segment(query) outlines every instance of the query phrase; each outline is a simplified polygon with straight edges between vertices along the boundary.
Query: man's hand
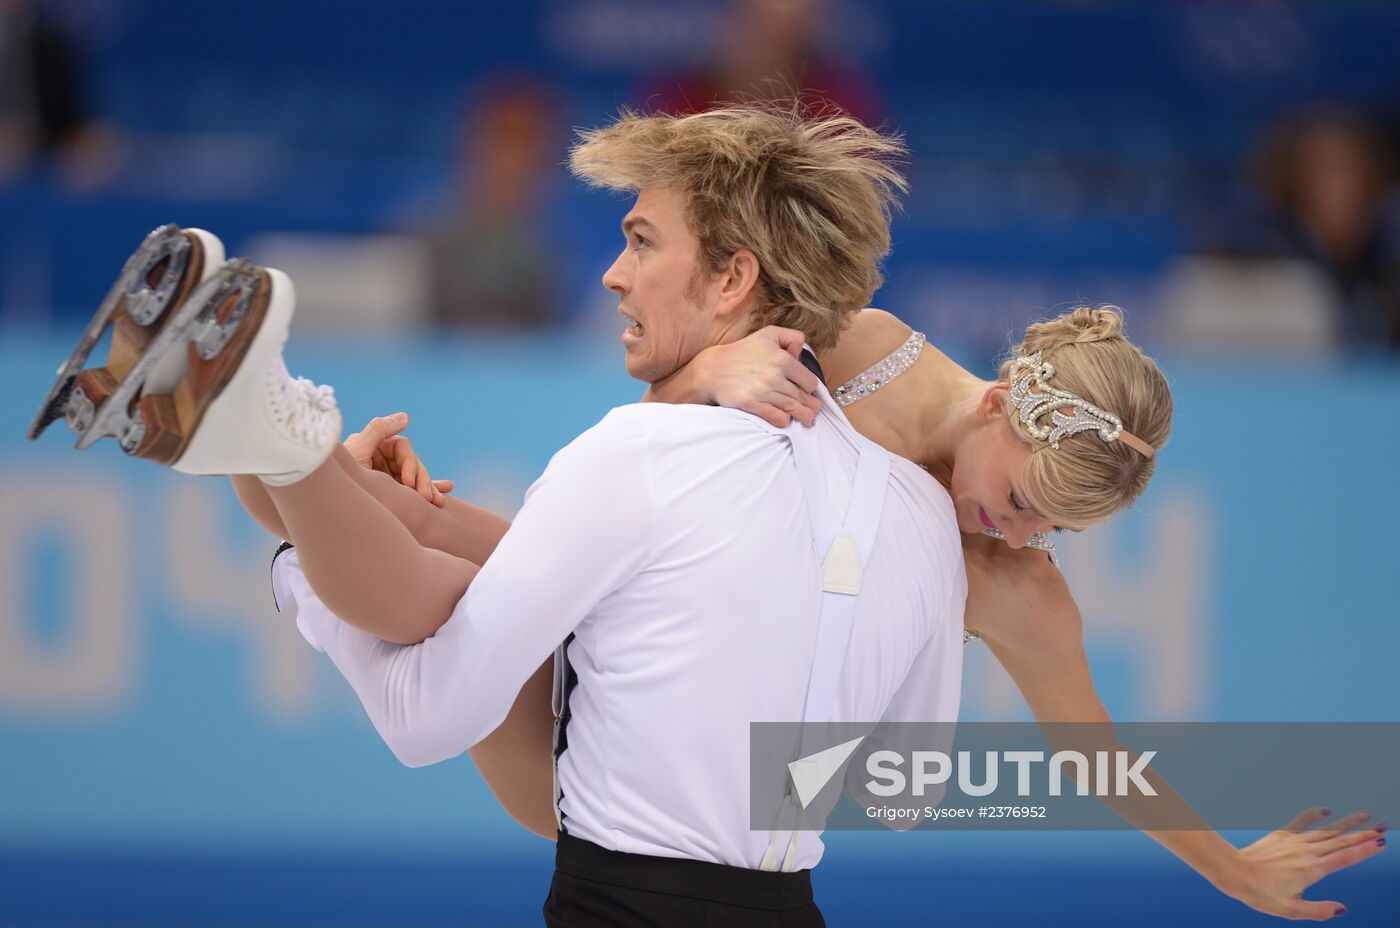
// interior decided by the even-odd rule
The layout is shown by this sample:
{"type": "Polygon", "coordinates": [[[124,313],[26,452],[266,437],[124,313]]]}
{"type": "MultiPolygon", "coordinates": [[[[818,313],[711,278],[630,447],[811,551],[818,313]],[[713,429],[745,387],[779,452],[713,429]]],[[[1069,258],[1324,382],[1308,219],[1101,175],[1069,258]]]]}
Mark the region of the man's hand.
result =
{"type": "Polygon", "coordinates": [[[794,417],[805,426],[812,426],[821,403],[814,394],[820,382],[799,360],[806,339],[802,332],[777,326],[767,326],[736,342],[710,347],[694,360],[697,366],[696,383],[710,403],[747,412],[758,416],[776,427],[786,427],[794,417]]]}
{"type": "Polygon", "coordinates": [[[1385,833],[1389,827],[1383,824],[1359,831],[1352,831],[1369,819],[1369,813],[1359,811],[1325,827],[1313,828],[1330,815],[1327,809],[1312,809],[1304,812],[1282,829],[1273,832],[1239,851],[1239,866],[1233,877],[1219,886],[1223,891],[1256,910],[1294,920],[1327,920],[1346,913],[1345,906],[1336,901],[1310,901],[1301,898],[1301,893],[1322,878],[1380,853],[1386,845],[1385,833]]]}
{"type": "Polygon", "coordinates": [[[388,474],[404,485],[416,490],[428,501],[440,507],[445,506],[445,494],[451,492],[455,485],[452,480],[432,480],[426,468],[416,454],[408,438],[400,433],[409,425],[408,413],[401,412],[394,415],[374,418],[360,431],[347,437],[344,444],[358,463],[367,468],[388,474]]]}

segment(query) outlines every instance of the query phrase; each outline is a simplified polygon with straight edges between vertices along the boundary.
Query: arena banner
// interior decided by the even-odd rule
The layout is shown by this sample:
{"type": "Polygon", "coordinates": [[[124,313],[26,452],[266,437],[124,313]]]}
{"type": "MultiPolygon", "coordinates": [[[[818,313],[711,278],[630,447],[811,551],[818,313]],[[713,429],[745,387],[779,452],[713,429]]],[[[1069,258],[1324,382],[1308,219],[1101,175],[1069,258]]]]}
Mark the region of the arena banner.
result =
{"type": "MultiPolygon", "coordinates": [[[[273,607],[268,567],[277,542],[241,512],[227,480],[184,476],[128,458],[110,441],[80,453],[60,423],[32,444],[21,437],[71,339],[8,339],[0,381],[0,539],[0,845],[12,848],[115,846],[364,848],[528,848],[538,841],[505,816],[466,758],[415,771],[400,766],[379,740],[345,682],[273,607]]],[[[1394,461],[1400,457],[1400,431],[1384,428],[1400,392],[1400,373],[1390,368],[1280,370],[1277,364],[1176,365],[1165,359],[1176,397],[1175,429],[1151,488],[1134,509],[1104,527],[1056,536],[1062,568],[1082,616],[1086,647],[1098,694],[1112,717],[1131,722],[1388,722],[1400,718],[1400,683],[1386,662],[1400,650],[1400,617],[1394,597],[1394,461]]],[[[509,516],[552,455],[614,407],[640,397],[614,346],[579,338],[328,344],[294,334],[288,362],[294,372],[334,386],[350,432],[376,415],[405,410],[413,417],[408,432],[436,477],[454,478],[458,494],[509,516]]],[[[986,642],[972,641],[965,648],[962,723],[1029,721],[1024,701],[986,642]]],[[[1193,775],[1163,751],[1156,761],[1193,804],[1203,795],[1176,783],[1193,775]]],[[[1342,801],[1302,790],[1295,800],[1314,805],[1342,801]]],[[[1281,826],[1267,813],[1250,822],[1281,826]]]]}

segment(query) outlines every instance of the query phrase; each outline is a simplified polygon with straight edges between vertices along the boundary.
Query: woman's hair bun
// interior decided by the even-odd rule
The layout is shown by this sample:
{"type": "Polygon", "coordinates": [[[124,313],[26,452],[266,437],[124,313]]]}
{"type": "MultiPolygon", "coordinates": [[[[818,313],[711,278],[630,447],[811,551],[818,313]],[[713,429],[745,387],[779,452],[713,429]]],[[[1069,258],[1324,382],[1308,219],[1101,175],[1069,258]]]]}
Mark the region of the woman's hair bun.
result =
{"type": "Polygon", "coordinates": [[[1048,321],[1033,324],[1027,328],[1024,346],[1028,352],[1039,351],[1046,354],[1063,345],[1091,343],[1122,336],[1124,327],[1123,315],[1119,307],[1105,305],[1097,307],[1082,306],[1048,321]]]}

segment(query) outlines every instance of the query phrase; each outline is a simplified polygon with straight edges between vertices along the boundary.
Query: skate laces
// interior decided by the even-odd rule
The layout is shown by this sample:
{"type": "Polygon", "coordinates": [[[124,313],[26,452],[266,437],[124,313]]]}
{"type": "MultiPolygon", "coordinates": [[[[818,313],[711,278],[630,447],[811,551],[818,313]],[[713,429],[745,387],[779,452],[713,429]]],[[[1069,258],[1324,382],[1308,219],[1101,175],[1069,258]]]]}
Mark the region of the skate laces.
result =
{"type": "Polygon", "coordinates": [[[339,437],[333,434],[338,428],[337,404],[334,398],[334,389],[328,385],[318,385],[306,378],[292,378],[280,355],[268,368],[269,384],[273,411],[278,422],[285,426],[297,440],[315,446],[323,445],[339,437]]]}

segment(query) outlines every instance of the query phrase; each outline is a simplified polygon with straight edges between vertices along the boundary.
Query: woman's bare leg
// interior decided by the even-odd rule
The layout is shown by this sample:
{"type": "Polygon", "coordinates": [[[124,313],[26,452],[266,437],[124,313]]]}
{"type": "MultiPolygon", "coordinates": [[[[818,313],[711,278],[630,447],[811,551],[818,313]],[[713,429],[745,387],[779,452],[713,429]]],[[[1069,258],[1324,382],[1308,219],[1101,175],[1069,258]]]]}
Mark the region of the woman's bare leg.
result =
{"type": "MultiPolygon", "coordinates": [[[[332,456],[355,481],[398,518],[422,546],[439,550],[480,565],[486,560],[510,526],[509,521],[489,511],[457,498],[446,495],[443,508],[426,501],[416,490],[401,484],[390,475],[369,469],[349,457],[332,456]]],[[[289,533],[266,486],[253,475],[233,475],[231,479],[237,496],[249,515],[275,537],[295,542],[289,533]]]]}
{"type": "Polygon", "coordinates": [[[247,474],[230,475],[235,493],[244,510],[262,527],[277,539],[289,540],[287,531],[265,486],[256,476],[247,474]]]}
{"type": "Polygon", "coordinates": [[[298,549],[298,558],[307,580],[327,607],[344,621],[398,644],[416,642],[431,634],[447,620],[479,568],[475,563],[420,544],[406,526],[348,473],[344,462],[357,466],[347,449],[338,445],[331,457],[309,476],[289,486],[267,486],[268,493],[298,549]],[[394,628],[384,629],[386,617],[395,617],[394,628]]]}
{"type": "MultiPolygon", "coordinates": [[[[491,791],[508,814],[526,829],[552,840],[556,834],[552,789],[553,712],[551,702],[553,663],[552,656],[525,682],[504,722],[468,752],[491,791]]],[[[443,508],[432,505],[415,490],[399,483],[392,476],[365,468],[348,455],[335,454],[332,459],[406,527],[421,546],[435,548],[479,565],[485,562],[509,527],[508,520],[449,495],[443,508]]],[[[239,475],[232,478],[236,493],[247,512],[277,538],[288,538],[288,533],[268,488],[254,476],[239,475]]],[[[436,631],[436,626],[416,638],[411,637],[424,629],[399,627],[400,612],[389,613],[369,631],[388,640],[411,643],[436,631]]]]}
{"type": "Polygon", "coordinates": [[[468,751],[469,755],[503,809],[527,830],[553,840],[557,833],[553,796],[553,741],[554,719],[551,701],[553,677],[553,657],[545,661],[520,690],[505,720],[488,736],[468,751]]]}

